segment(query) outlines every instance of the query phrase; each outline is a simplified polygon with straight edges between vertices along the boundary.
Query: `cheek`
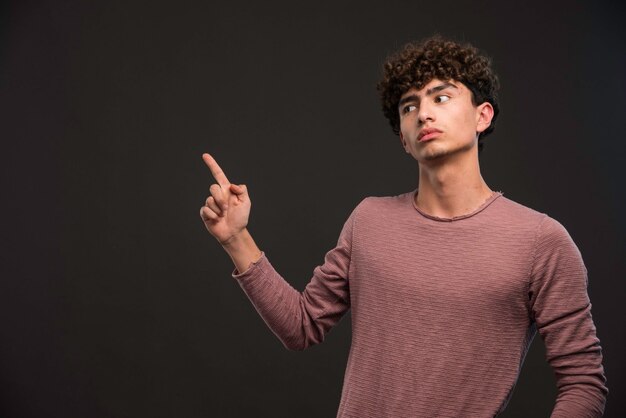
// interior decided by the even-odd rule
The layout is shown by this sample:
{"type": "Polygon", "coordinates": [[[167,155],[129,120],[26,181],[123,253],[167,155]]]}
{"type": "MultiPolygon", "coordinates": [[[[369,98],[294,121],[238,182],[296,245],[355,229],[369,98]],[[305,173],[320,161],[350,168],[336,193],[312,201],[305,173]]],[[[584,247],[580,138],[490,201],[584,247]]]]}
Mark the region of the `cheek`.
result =
{"type": "Polygon", "coordinates": [[[408,133],[415,130],[416,121],[413,113],[407,115],[400,119],[400,123],[399,124],[401,133],[402,132],[408,133]]]}
{"type": "Polygon", "coordinates": [[[409,138],[409,133],[405,127],[403,126],[405,125],[400,124],[400,139],[404,141],[405,143],[409,138]]]}
{"type": "Polygon", "coordinates": [[[473,112],[466,112],[462,118],[463,122],[464,130],[465,130],[473,135],[475,135],[476,134],[476,130],[478,126],[478,120],[475,113],[473,112]]]}

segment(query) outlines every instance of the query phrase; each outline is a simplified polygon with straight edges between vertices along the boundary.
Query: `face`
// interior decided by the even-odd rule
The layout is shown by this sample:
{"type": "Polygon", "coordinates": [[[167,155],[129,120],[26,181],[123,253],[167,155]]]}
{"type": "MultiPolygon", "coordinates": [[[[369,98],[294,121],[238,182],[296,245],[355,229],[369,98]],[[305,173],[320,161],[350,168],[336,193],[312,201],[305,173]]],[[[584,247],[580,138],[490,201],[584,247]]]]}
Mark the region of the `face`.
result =
{"type": "Polygon", "coordinates": [[[434,78],[420,90],[413,88],[404,93],[401,97],[399,103],[400,125],[400,137],[406,152],[411,154],[418,162],[423,163],[442,161],[451,156],[463,153],[476,152],[478,134],[486,129],[489,125],[493,116],[493,107],[487,102],[474,106],[472,102],[472,92],[463,84],[454,80],[444,81],[434,78]]]}

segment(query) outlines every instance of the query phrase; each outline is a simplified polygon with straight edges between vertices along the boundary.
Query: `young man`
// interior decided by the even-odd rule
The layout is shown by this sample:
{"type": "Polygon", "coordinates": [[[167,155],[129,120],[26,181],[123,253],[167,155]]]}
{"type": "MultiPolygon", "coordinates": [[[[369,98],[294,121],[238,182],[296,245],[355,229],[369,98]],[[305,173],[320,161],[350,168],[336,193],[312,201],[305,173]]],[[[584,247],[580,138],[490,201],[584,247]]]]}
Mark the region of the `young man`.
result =
{"type": "Polygon", "coordinates": [[[396,196],[365,198],[354,210],[343,227],[336,247],[327,253],[323,265],[316,267],[304,293],[297,292],[277,273],[246,229],[251,203],[245,185],[232,185],[209,154],[202,155],[218,183],[213,185],[200,215],[210,233],[217,238],[237,266],[233,275],[271,329],[288,349],[300,350],[320,342],[348,309],[352,309],[352,343],[337,417],[492,417],[505,410],[529,346],[538,329],[545,343],[548,360],[557,377],[558,397],[551,417],[601,417],[607,395],[601,350],[590,311],[586,270],[579,251],[563,226],[553,219],[504,197],[501,192],[492,191],[480,175],[478,155],[484,136],[492,131],[498,113],[497,80],[488,59],[472,47],[436,37],[409,45],[387,60],[379,87],[384,113],[405,150],[419,162],[419,183],[416,190],[396,196]]]}

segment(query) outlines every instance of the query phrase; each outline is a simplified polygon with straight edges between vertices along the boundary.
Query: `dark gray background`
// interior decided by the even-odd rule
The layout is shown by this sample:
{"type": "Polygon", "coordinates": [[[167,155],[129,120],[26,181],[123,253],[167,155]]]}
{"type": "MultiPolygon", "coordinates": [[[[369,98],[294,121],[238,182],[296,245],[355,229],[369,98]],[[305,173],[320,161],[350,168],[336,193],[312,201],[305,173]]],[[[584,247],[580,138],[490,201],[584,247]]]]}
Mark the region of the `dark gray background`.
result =
{"type": "MultiPolygon", "coordinates": [[[[480,158],[483,175],[492,189],[561,221],[579,247],[589,272],[589,290],[610,391],[606,417],[624,416],[625,282],[624,116],[626,68],[624,10],[619,2],[579,2],[416,1],[297,3],[120,1],[18,2],[0,5],[0,107],[2,194],[0,321],[0,417],[335,417],[351,335],[347,315],[321,344],[303,352],[288,352],[268,329],[231,276],[232,262],[204,227],[198,215],[213,179],[199,156],[211,151],[233,182],[247,183],[253,201],[250,231],[281,274],[301,291],[336,240],[347,215],[365,195],[397,195],[417,187],[417,163],[404,153],[379,110],[375,88],[385,56],[404,42],[437,33],[474,43],[491,55],[502,84],[501,117],[480,158]]],[[[545,362],[541,338],[535,339],[505,417],[540,417],[549,415],[556,393],[552,372],[545,362]]]]}

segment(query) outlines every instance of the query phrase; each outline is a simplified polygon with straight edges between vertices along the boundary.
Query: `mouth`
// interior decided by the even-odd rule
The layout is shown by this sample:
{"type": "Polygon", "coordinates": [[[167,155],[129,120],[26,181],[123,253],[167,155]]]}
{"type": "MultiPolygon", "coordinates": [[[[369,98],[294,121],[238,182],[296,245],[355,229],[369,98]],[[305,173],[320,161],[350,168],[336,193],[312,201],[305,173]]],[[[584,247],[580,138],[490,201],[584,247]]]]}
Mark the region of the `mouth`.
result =
{"type": "Polygon", "coordinates": [[[419,133],[418,138],[417,137],[418,142],[424,142],[437,137],[438,136],[443,132],[439,130],[434,128],[425,128],[419,133]]]}

